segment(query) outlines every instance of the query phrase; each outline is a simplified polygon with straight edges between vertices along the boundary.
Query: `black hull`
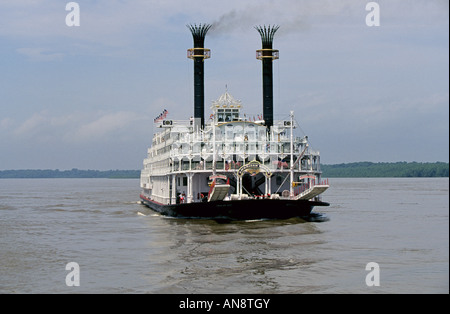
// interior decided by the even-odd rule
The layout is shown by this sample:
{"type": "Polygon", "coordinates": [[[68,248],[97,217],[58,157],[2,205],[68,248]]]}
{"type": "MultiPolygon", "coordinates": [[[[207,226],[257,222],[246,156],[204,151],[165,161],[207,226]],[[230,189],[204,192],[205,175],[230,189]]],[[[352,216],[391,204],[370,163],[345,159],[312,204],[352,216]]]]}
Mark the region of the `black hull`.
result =
{"type": "Polygon", "coordinates": [[[155,202],[141,195],[141,202],[160,214],[172,217],[198,219],[220,219],[241,220],[264,219],[287,219],[295,217],[306,217],[310,214],[314,206],[329,206],[329,203],[319,201],[268,199],[258,199],[206,202],[177,204],[171,205],[166,205],[155,202]]]}

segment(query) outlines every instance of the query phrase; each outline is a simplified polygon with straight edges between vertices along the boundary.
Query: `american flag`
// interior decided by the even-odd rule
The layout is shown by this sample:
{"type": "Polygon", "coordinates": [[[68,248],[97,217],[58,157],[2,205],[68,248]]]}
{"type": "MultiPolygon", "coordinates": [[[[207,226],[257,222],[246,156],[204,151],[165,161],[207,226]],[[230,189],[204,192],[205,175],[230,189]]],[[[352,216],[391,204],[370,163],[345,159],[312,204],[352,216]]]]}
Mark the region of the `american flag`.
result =
{"type": "Polygon", "coordinates": [[[167,116],[169,112],[165,109],[163,109],[165,110],[154,119],[154,123],[160,122],[160,121],[164,120],[167,116]]]}

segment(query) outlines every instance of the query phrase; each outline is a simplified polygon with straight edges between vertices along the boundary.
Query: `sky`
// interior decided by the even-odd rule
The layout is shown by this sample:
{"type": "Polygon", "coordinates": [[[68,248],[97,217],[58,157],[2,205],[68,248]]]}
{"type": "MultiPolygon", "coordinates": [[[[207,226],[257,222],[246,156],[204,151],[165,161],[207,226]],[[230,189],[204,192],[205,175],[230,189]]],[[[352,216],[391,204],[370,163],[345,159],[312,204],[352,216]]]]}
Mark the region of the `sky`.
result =
{"type": "Polygon", "coordinates": [[[380,162],[449,162],[449,2],[445,0],[378,0],[378,11],[366,6],[371,1],[357,0],[230,0],[224,1],[158,0],[78,0],[80,26],[67,26],[66,17],[77,12],[65,9],[70,0],[0,0],[0,169],[141,169],[155,128],[153,120],[166,108],[170,119],[185,120],[193,115],[193,62],[186,57],[186,51],[194,46],[187,24],[209,23],[213,25],[205,40],[205,47],[211,49],[211,58],[205,61],[205,117],[209,116],[211,102],[227,91],[242,102],[244,112],[251,116],[262,114],[262,67],[254,52],[261,47],[261,39],[254,25],[280,25],[274,39],[274,49],[279,49],[280,59],[274,62],[274,119],[283,119],[293,110],[301,131],[308,136],[313,149],[320,151],[322,164],[333,164],[363,161],[380,162]],[[378,13],[380,26],[369,26],[365,21],[378,13]]]}

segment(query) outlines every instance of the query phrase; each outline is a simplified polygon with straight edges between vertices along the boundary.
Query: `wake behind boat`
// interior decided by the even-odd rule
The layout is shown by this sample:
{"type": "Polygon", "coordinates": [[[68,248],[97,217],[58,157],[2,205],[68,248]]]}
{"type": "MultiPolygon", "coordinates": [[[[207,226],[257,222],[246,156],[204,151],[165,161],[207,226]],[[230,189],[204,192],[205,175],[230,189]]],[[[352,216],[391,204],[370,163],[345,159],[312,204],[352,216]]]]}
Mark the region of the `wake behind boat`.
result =
{"type": "Polygon", "coordinates": [[[308,216],[315,206],[328,206],[328,203],[321,201],[321,194],[329,187],[328,180],[321,180],[320,159],[319,151],[311,150],[307,136],[299,137],[293,133],[297,126],[292,110],[287,119],[279,121],[273,119],[273,104],[272,63],[279,57],[278,50],[272,49],[273,37],[279,26],[256,27],[261,36],[263,47],[257,51],[257,58],[263,62],[263,114],[252,119],[242,112],[244,106],[227,91],[212,103],[210,119],[205,122],[204,111],[204,60],[210,57],[210,50],[204,47],[204,39],[211,25],[189,25],[194,41],[194,48],[188,49],[188,57],[194,61],[194,118],[184,121],[166,120],[167,110],[163,111],[155,120],[159,127],[159,131],[155,133],[141,172],[140,184],[142,191],[140,197],[143,204],[164,215],[183,218],[202,218],[247,220],[252,219],[283,219],[308,216]]]}

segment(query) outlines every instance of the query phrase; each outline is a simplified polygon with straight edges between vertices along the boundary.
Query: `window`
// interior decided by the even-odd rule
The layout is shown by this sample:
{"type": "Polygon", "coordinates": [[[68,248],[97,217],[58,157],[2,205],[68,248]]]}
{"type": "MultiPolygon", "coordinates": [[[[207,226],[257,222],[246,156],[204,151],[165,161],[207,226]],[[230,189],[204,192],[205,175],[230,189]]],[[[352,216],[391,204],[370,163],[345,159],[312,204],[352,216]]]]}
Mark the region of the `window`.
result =
{"type": "Polygon", "coordinates": [[[233,121],[237,121],[239,118],[239,110],[237,109],[233,109],[232,112],[232,117],[233,121]]]}

